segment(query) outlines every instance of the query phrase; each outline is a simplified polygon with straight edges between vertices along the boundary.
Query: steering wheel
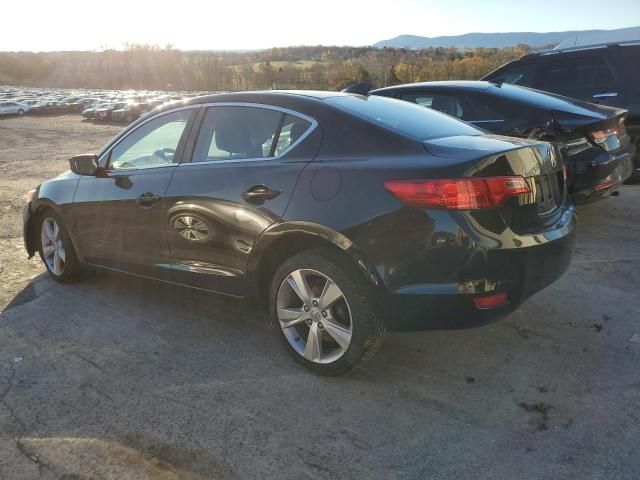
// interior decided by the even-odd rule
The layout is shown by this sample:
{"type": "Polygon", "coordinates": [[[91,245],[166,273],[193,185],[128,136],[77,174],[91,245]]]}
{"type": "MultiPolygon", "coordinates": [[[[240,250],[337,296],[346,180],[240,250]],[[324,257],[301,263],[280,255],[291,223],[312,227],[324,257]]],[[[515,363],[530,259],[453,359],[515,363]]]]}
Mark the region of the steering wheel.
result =
{"type": "Polygon", "coordinates": [[[155,156],[161,158],[167,162],[167,163],[171,163],[173,162],[176,151],[175,149],[165,147],[157,150],[152,154],[155,156]]]}

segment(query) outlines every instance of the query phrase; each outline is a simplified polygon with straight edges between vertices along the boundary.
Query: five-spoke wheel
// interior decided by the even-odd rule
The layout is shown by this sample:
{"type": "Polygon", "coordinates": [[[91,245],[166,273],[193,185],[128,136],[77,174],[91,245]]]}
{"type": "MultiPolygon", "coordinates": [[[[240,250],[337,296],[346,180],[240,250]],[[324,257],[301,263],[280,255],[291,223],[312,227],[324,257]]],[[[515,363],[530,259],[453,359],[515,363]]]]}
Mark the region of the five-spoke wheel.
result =
{"type": "Polygon", "coordinates": [[[333,280],[323,273],[308,269],[299,269],[290,273],[282,283],[278,292],[277,305],[278,320],[285,336],[292,348],[309,361],[320,363],[330,363],[340,358],[348,350],[352,336],[352,328],[351,315],[348,304],[343,293],[333,280]]]}
{"type": "Polygon", "coordinates": [[[272,316],[280,336],[289,351],[297,361],[316,373],[326,375],[334,375],[346,372],[361,362],[371,358],[381,344],[385,330],[377,298],[376,287],[370,283],[352,260],[334,249],[315,249],[299,253],[284,261],[274,274],[271,286],[270,303],[272,316]]]}
{"type": "Polygon", "coordinates": [[[41,242],[43,258],[50,272],[54,275],[61,276],[64,271],[66,260],[65,246],[61,234],[61,230],[55,219],[51,217],[47,217],[42,221],[41,228],[41,242]]]}
{"type": "MultiPolygon", "coordinates": [[[[48,271],[54,280],[64,283],[77,279],[81,271],[81,267],[76,256],[70,237],[66,231],[62,219],[56,212],[51,209],[47,208],[39,214],[36,226],[39,225],[39,253],[48,271]]],[[[38,230],[34,230],[34,236],[37,234],[38,230]]]]}

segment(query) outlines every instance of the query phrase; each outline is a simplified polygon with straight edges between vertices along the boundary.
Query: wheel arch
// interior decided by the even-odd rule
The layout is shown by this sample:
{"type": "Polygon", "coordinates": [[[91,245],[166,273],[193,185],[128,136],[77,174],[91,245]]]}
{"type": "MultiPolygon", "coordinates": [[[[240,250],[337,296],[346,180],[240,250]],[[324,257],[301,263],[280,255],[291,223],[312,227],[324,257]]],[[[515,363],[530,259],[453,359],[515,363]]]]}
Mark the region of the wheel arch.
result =
{"type": "Polygon", "coordinates": [[[38,250],[38,239],[37,222],[38,218],[43,211],[47,209],[51,209],[62,218],[68,235],[72,242],[74,250],[79,261],[83,263],[84,259],[82,256],[76,237],[68,217],[63,208],[50,199],[46,198],[39,198],[32,203],[29,208],[29,214],[24,223],[24,232],[25,246],[30,259],[32,258],[38,250]]]}
{"type": "Polygon", "coordinates": [[[260,306],[266,306],[268,302],[268,294],[270,282],[277,268],[287,259],[303,251],[319,248],[328,248],[337,251],[351,259],[368,281],[375,287],[382,288],[383,282],[374,268],[368,263],[355,244],[343,234],[323,225],[307,222],[287,222],[274,225],[261,234],[254,246],[247,267],[247,276],[249,280],[249,293],[260,306]]]}

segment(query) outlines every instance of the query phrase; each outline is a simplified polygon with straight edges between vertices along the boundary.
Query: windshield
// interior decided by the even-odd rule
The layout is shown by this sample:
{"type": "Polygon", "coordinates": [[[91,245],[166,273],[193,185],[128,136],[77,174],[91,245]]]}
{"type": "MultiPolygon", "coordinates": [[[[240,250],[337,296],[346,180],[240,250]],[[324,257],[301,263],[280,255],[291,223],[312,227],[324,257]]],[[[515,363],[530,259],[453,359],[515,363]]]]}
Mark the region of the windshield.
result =
{"type": "Polygon", "coordinates": [[[372,96],[347,95],[327,98],[325,101],[346,112],[358,117],[408,136],[421,140],[427,140],[441,137],[467,135],[481,135],[482,131],[454,118],[431,109],[427,109],[418,105],[403,101],[379,96],[372,96]]]}

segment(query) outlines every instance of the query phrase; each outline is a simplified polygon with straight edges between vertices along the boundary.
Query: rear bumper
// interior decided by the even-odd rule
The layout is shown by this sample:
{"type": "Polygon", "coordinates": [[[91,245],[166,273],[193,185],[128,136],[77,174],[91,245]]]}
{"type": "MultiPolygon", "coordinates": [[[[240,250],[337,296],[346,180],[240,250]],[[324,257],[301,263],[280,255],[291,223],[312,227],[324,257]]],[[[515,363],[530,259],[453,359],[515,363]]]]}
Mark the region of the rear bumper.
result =
{"type": "Polygon", "coordinates": [[[487,252],[485,264],[482,269],[486,274],[486,278],[478,279],[466,279],[457,283],[418,285],[398,289],[390,295],[386,316],[388,328],[403,330],[452,329],[476,327],[502,318],[510,313],[527,298],[554,282],[568,269],[573,253],[575,241],[575,220],[573,218],[565,235],[540,245],[517,249],[496,249],[487,252]],[[474,298],[497,294],[506,292],[508,303],[491,309],[478,309],[474,303],[474,298]]]}
{"type": "Polygon", "coordinates": [[[590,158],[576,159],[574,168],[576,173],[574,181],[571,187],[571,198],[575,204],[581,204],[593,202],[607,197],[612,193],[628,178],[634,173],[634,166],[635,146],[631,144],[615,153],[602,152],[598,157],[590,158]]]}

